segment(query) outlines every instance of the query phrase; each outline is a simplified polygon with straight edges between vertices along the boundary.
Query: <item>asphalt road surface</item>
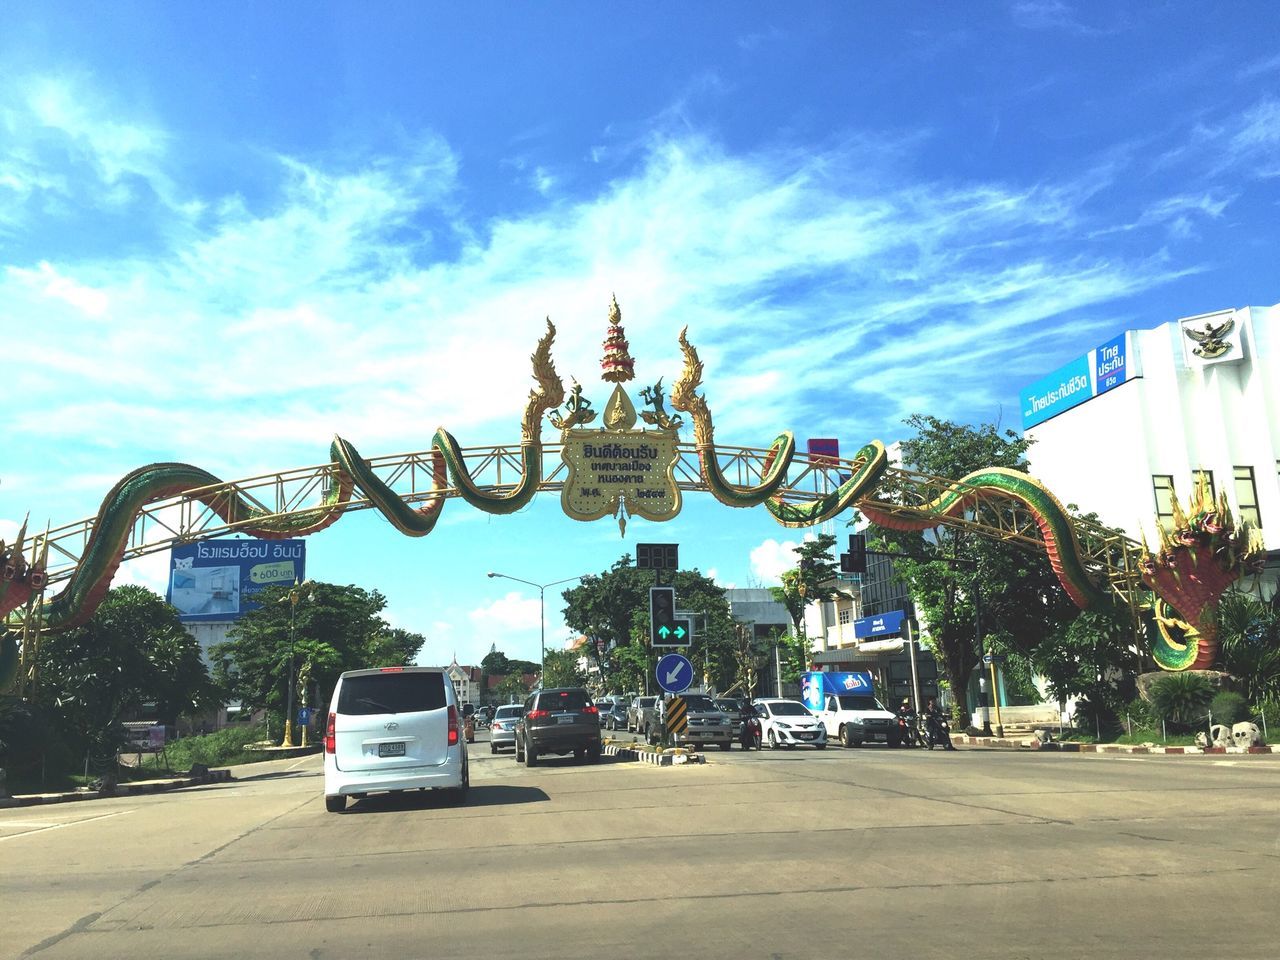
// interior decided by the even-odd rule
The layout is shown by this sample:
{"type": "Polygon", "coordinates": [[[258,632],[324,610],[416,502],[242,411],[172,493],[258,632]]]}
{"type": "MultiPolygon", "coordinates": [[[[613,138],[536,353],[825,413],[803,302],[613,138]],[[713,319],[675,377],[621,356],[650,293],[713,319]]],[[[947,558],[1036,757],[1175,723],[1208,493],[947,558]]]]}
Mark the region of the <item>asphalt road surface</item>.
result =
{"type": "Polygon", "coordinates": [[[1280,757],[1112,757],[964,750],[948,753],[868,748],[712,753],[706,765],[666,768],[606,760],[595,766],[553,757],[528,770],[506,753],[494,758],[482,736],[473,747],[470,804],[457,809],[430,795],[370,797],[337,816],[324,811],[319,757],[238,768],[238,782],[158,795],[0,811],[0,956],[40,958],[473,958],[796,958],[1034,958],[1049,957],[1276,958],[1276,911],[1280,893],[1280,757]]]}

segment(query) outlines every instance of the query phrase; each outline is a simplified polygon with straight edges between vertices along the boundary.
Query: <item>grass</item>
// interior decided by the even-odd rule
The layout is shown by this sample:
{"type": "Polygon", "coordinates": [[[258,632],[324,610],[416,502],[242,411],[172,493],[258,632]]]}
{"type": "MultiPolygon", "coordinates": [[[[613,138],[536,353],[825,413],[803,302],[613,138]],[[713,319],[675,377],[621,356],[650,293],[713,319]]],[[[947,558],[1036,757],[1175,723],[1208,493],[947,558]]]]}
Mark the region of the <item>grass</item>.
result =
{"type": "Polygon", "coordinates": [[[164,758],[157,754],[144,755],[142,767],[138,769],[152,774],[165,769],[165,757],[169,768],[175,771],[187,771],[196,763],[210,767],[230,765],[260,761],[267,758],[265,754],[252,752],[247,749],[248,745],[261,741],[267,733],[262,725],[232,725],[210,734],[187,736],[167,744],[164,758]]]}

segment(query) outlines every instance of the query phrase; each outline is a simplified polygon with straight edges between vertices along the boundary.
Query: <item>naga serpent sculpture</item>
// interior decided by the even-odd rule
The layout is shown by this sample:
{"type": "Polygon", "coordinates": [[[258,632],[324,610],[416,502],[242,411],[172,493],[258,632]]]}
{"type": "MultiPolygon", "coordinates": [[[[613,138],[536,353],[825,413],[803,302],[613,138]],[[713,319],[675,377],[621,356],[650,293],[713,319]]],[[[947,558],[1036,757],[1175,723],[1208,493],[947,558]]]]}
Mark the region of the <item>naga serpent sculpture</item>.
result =
{"type": "MultiPolygon", "coordinates": [[[[988,468],[966,475],[930,502],[911,506],[906,517],[901,506],[873,497],[888,467],[884,444],[872,440],[840,468],[850,475],[833,490],[805,504],[790,503],[781,495],[795,454],[795,439],[790,431],[779,434],[765,455],[758,484],[743,486],[728,482],[718,462],[712,417],[705,398],[699,394],[703,367],[685,329],[678,336],[685,364],[671,391],[671,406],[691,416],[702,482],[718,501],[733,508],[762,505],[785,527],[815,526],[855,504],[869,520],[891,529],[922,531],[964,513],[979,493],[988,491],[1019,501],[1036,518],[1052,568],[1073,601],[1084,610],[1106,602],[1108,594],[1089,573],[1071,517],[1049,491],[1029,475],[1002,468],[988,468]]],[[[277,516],[246,500],[211,473],[186,463],[157,463],[124,476],[105,497],[82,555],[65,588],[36,611],[37,628],[60,631],[85,623],[103,599],[121,562],[136,516],[148,504],[180,495],[202,503],[237,530],[264,539],[306,536],[329,527],[349,508],[356,489],[403,534],[420,538],[433,531],[447,497],[439,494],[423,507],[412,509],[372,469],[350,442],[336,436],[330,448],[332,482],[317,507],[277,516]]],[[[1159,629],[1152,653],[1158,665],[1169,671],[1210,666],[1217,652],[1214,621],[1217,599],[1240,575],[1260,569],[1264,553],[1256,529],[1234,525],[1225,500],[1206,501],[1201,490],[1188,517],[1175,505],[1175,532],[1162,534],[1161,549],[1153,555],[1143,546],[1140,567],[1143,583],[1155,593],[1154,609],[1159,629]]],[[[595,418],[576,383],[564,417],[557,412],[566,395],[550,354],[556,329],[548,317],[546,330],[531,358],[534,381],[522,418],[519,481],[502,493],[484,491],[467,470],[460,444],[441,426],[432,439],[432,490],[443,491],[451,478],[458,497],[490,514],[509,514],[526,506],[538,491],[543,476],[542,418],[563,429],[595,418]]],[[[0,619],[25,605],[29,613],[47,581],[43,560],[28,565],[22,557],[23,529],[15,549],[0,543],[0,619]]],[[[11,685],[19,664],[18,634],[0,627],[0,692],[11,685]]],[[[673,432],[680,425],[662,410],[661,381],[643,395],[653,409],[644,419],[673,432]]]]}

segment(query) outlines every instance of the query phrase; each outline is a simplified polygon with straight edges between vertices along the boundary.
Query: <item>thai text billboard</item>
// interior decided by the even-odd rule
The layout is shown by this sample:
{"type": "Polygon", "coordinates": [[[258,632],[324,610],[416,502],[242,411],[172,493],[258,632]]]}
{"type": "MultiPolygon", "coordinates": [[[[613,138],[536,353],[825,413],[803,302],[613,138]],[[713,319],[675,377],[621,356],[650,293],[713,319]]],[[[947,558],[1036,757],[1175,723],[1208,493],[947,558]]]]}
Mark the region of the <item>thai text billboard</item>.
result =
{"type": "Polygon", "coordinates": [[[1020,401],[1024,429],[1032,427],[1093,398],[1137,376],[1136,367],[1130,346],[1129,335],[1127,331],[1021,390],[1020,401]]]}
{"type": "Polygon", "coordinates": [[[290,585],[305,578],[305,540],[220,539],[181,545],[172,548],[169,585],[166,600],[178,610],[182,622],[226,621],[238,619],[243,613],[258,606],[252,598],[268,586],[290,585]]]}

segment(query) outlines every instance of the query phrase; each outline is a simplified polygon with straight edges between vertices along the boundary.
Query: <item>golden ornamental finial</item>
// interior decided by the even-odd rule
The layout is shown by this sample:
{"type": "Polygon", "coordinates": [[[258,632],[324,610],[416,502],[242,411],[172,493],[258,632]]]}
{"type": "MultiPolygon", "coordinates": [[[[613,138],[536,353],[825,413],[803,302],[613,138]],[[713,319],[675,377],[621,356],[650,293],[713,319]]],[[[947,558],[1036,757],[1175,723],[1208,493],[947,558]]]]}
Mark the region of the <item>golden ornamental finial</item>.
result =
{"type": "Polygon", "coordinates": [[[630,356],[628,350],[629,346],[621,322],[621,312],[615,295],[613,295],[609,313],[609,326],[606,339],[603,344],[605,353],[602,362],[602,380],[619,384],[632,380],[634,376],[634,361],[630,356]]]}

